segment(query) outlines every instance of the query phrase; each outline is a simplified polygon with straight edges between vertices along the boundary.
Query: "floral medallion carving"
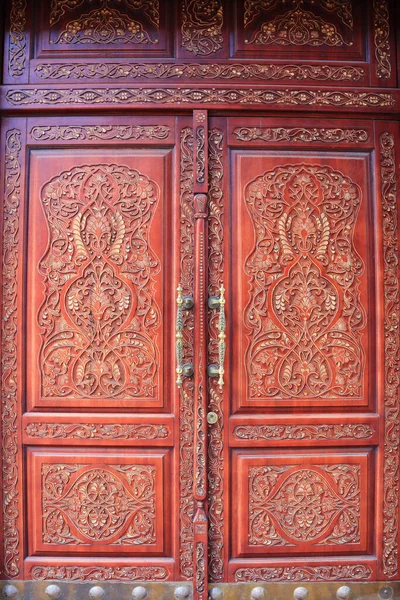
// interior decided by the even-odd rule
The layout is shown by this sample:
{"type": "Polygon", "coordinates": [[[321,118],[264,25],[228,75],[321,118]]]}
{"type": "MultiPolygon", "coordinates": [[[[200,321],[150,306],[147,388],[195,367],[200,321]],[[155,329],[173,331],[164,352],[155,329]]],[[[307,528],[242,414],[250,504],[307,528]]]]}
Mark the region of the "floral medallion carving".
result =
{"type": "Polygon", "coordinates": [[[10,12],[10,31],[9,46],[8,69],[11,76],[21,76],[24,72],[27,55],[27,37],[25,29],[26,22],[27,0],[12,0],[10,12]]]}
{"type": "Polygon", "coordinates": [[[300,542],[314,542],[320,544],[341,545],[360,542],[359,520],[360,514],[360,465],[342,465],[318,466],[318,468],[298,468],[294,470],[284,466],[252,467],[249,472],[249,530],[248,539],[250,545],[277,546],[293,546],[300,542]]]}
{"type": "Polygon", "coordinates": [[[101,543],[139,545],[155,543],[155,467],[140,465],[115,465],[108,467],[89,468],[81,465],[55,464],[49,465],[43,464],[42,469],[42,498],[43,520],[42,541],[47,544],[76,544],[80,545],[101,543]]]}
{"type": "Polygon", "coordinates": [[[353,143],[358,143],[367,141],[369,136],[367,131],[362,129],[319,128],[307,128],[303,127],[289,128],[280,127],[272,128],[246,127],[242,127],[233,129],[233,134],[237,140],[246,142],[258,140],[273,142],[291,141],[308,142],[322,142],[327,144],[340,142],[353,143]]]}
{"type": "Polygon", "coordinates": [[[43,186],[41,196],[49,231],[48,247],[38,267],[44,280],[45,298],[38,315],[42,341],[39,358],[42,394],[46,397],[85,398],[156,397],[158,386],[158,365],[157,330],[161,314],[154,298],[154,278],[160,269],[159,262],[149,244],[149,229],[158,200],[159,192],[156,184],[137,171],[121,165],[96,165],[76,167],[54,178],[43,186]]]}
{"type": "Polygon", "coordinates": [[[235,437],[240,440],[283,440],[316,440],[368,439],[374,436],[375,430],[372,426],[363,424],[343,424],[321,425],[303,424],[301,425],[240,425],[234,428],[234,433],[235,437]]]}
{"type": "Polygon", "coordinates": [[[101,566],[47,566],[35,565],[30,572],[32,579],[42,581],[48,580],[67,581],[120,581],[124,582],[137,581],[165,581],[170,577],[166,568],[161,566],[141,566],[123,567],[101,566]]]}
{"type": "Polygon", "coordinates": [[[235,571],[235,581],[240,582],[255,582],[260,581],[273,582],[288,581],[293,582],[308,581],[312,582],[316,581],[350,581],[354,580],[359,581],[370,580],[373,574],[372,570],[368,565],[360,564],[342,565],[305,566],[269,567],[257,567],[241,568],[235,571]]]}
{"type": "Polygon", "coordinates": [[[364,264],[353,243],[354,229],[361,201],[361,191],[358,185],[341,173],[326,166],[300,164],[279,166],[250,182],[245,189],[245,201],[253,224],[255,240],[252,251],[245,261],[245,271],[249,278],[251,300],[245,310],[245,323],[250,332],[245,359],[249,398],[319,398],[362,397],[365,359],[361,338],[366,323],[364,308],[361,304],[359,286],[364,264]]]}
{"type": "Polygon", "coordinates": [[[33,127],[30,133],[33,139],[38,140],[101,140],[119,139],[125,140],[167,139],[170,133],[170,127],[158,125],[152,126],[113,125],[101,126],[50,126],[44,125],[33,127]]]}
{"type": "Polygon", "coordinates": [[[182,24],[181,28],[182,40],[182,45],[185,50],[193,54],[200,56],[209,56],[215,53],[223,47],[222,27],[223,25],[223,15],[222,0],[182,0],[182,24]]]}

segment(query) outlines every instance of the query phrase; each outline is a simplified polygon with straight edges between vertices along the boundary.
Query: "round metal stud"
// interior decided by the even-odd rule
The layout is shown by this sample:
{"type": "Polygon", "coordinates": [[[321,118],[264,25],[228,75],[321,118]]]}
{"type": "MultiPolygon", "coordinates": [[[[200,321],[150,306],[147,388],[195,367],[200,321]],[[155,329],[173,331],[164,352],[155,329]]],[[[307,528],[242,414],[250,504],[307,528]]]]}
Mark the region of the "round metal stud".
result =
{"type": "Polygon", "coordinates": [[[102,600],[105,594],[105,592],[103,588],[99,586],[93,586],[89,591],[89,595],[91,599],[92,600],[102,600]]]}
{"type": "Polygon", "coordinates": [[[51,584],[46,587],[45,592],[47,596],[50,600],[54,600],[58,598],[61,594],[61,590],[59,586],[55,584],[51,584]]]}
{"type": "Polygon", "coordinates": [[[251,594],[251,599],[254,600],[261,600],[263,599],[265,595],[265,591],[264,588],[260,587],[256,587],[252,589],[251,594]]]}
{"type": "Polygon", "coordinates": [[[339,587],[336,593],[337,598],[340,600],[346,600],[351,597],[352,592],[350,587],[346,586],[343,586],[339,587]]]}
{"type": "Polygon", "coordinates": [[[174,590],[174,596],[176,600],[185,600],[189,598],[190,594],[190,588],[184,586],[180,586],[174,590]]]}
{"type": "Polygon", "coordinates": [[[6,585],[5,585],[2,591],[4,597],[6,598],[13,599],[17,597],[18,595],[18,590],[14,585],[8,584],[6,585]]]}
{"type": "Polygon", "coordinates": [[[132,594],[132,599],[135,600],[144,600],[147,596],[148,593],[146,589],[142,586],[137,586],[133,589],[132,594]]]}
{"type": "Polygon", "coordinates": [[[296,600],[304,600],[307,598],[308,594],[308,590],[304,587],[298,587],[294,590],[293,595],[295,599],[296,600]]]}
{"type": "Polygon", "coordinates": [[[383,587],[379,589],[378,594],[381,599],[382,600],[388,600],[392,598],[393,596],[393,588],[390,586],[383,586],[383,587]]]}
{"type": "Polygon", "coordinates": [[[209,589],[209,598],[212,600],[222,600],[223,596],[223,590],[220,588],[216,587],[209,589]]]}

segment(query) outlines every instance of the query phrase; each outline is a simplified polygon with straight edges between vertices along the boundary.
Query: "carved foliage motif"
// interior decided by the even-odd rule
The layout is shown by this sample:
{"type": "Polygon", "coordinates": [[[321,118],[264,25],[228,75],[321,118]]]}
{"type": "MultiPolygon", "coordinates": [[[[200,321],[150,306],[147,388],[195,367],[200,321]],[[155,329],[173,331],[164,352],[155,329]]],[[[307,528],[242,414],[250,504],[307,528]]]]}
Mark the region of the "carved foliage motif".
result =
{"type": "Polygon", "coordinates": [[[121,125],[115,126],[111,125],[103,126],[74,126],[36,126],[32,128],[31,133],[32,138],[36,140],[97,140],[95,139],[106,140],[114,139],[129,140],[164,139],[168,138],[170,132],[170,128],[166,126],[141,126],[121,125]]]}
{"type": "Polygon", "coordinates": [[[398,527],[400,460],[399,454],[400,444],[398,431],[400,415],[400,401],[399,397],[400,381],[399,371],[400,363],[400,346],[399,337],[400,313],[398,240],[397,192],[396,180],[395,145],[393,133],[385,132],[380,137],[380,154],[383,232],[384,283],[385,379],[384,389],[385,421],[384,453],[383,547],[382,569],[385,576],[391,578],[397,576],[398,564],[398,527]]]}
{"type": "Polygon", "coordinates": [[[111,0],[90,0],[86,5],[83,0],[52,0],[52,7],[50,15],[50,24],[52,29],[58,24],[67,11],[70,12],[81,6],[88,8],[90,4],[94,6],[92,11],[85,12],[65,24],[57,34],[55,38],[50,38],[50,43],[55,44],[59,43],[66,44],[105,44],[128,43],[144,44],[157,43],[158,39],[150,35],[141,22],[133,18],[132,12],[141,11],[139,17],[145,17],[157,31],[159,27],[159,0],[119,0],[119,8],[113,6],[111,0]],[[126,12],[120,11],[121,3],[126,12]]]}
{"type": "Polygon", "coordinates": [[[27,50],[27,39],[25,30],[26,20],[27,0],[12,0],[10,14],[10,27],[9,50],[9,56],[8,69],[11,76],[20,76],[23,74],[25,66],[27,50]]]}
{"type": "Polygon", "coordinates": [[[31,438],[48,439],[46,438],[61,439],[105,439],[116,440],[120,439],[133,440],[151,440],[168,438],[171,432],[165,425],[141,424],[105,424],[83,423],[35,423],[28,424],[25,430],[26,434],[31,438]]]}
{"type": "Polygon", "coordinates": [[[42,392],[45,397],[84,398],[155,397],[158,385],[158,355],[156,330],[159,324],[159,309],[154,298],[154,277],[159,271],[159,261],[149,246],[149,228],[158,199],[158,186],[138,171],[119,165],[97,165],[76,167],[52,179],[42,189],[42,201],[50,233],[49,245],[39,267],[45,283],[45,299],[39,311],[38,322],[41,329],[42,342],[39,361],[42,380],[42,392]]]}
{"type": "Polygon", "coordinates": [[[247,34],[246,44],[254,44],[268,45],[272,44],[298,46],[351,46],[353,42],[347,39],[353,28],[352,7],[352,0],[289,0],[287,4],[280,3],[276,0],[245,0],[245,6],[244,23],[247,34]],[[283,13],[268,17],[258,28],[249,35],[249,27],[254,21],[256,16],[261,13],[281,6],[285,9],[283,13]],[[335,14],[339,19],[339,24],[344,26],[342,31],[329,18],[329,13],[335,14]],[[315,4],[327,14],[328,20],[315,14],[315,4]]]}
{"type": "Polygon", "coordinates": [[[376,74],[378,78],[383,79],[389,78],[391,74],[391,61],[389,37],[390,29],[389,23],[390,19],[388,0],[373,0],[374,14],[374,37],[376,66],[376,74]]]}
{"type": "Polygon", "coordinates": [[[168,579],[168,572],[163,566],[135,566],[123,567],[101,566],[43,566],[39,565],[33,567],[31,571],[31,576],[33,580],[83,581],[122,581],[126,582],[135,581],[163,581],[168,579]]]}
{"type": "Polygon", "coordinates": [[[245,263],[245,271],[249,277],[251,299],[245,311],[245,323],[250,331],[248,348],[246,354],[246,369],[250,397],[300,398],[361,397],[363,386],[365,358],[361,338],[365,323],[365,314],[360,300],[359,281],[364,269],[364,265],[353,244],[354,229],[361,200],[361,189],[347,177],[327,166],[299,165],[280,166],[255,179],[245,188],[245,199],[253,224],[255,235],[255,244],[245,263]]]}
{"type": "Polygon", "coordinates": [[[360,465],[341,464],[326,466],[318,465],[311,468],[298,468],[294,470],[285,466],[274,466],[252,467],[249,472],[249,530],[248,539],[250,545],[279,546],[292,546],[300,542],[336,545],[360,542],[359,520],[360,512],[360,465]]]}
{"type": "Polygon", "coordinates": [[[214,54],[223,47],[222,27],[223,25],[223,15],[222,0],[182,0],[182,24],[181,28],[182,40],[182,45],[185,50],[193,54],[200,56],[208,56],[214,54]]]}
{"type": "Polygon", "coordinates": [[[15,128],[6,133],[5,154],[5,189],[3,223],[3,242],[2,331],[2,462],[3,484],[3,515],[4,571],[7,577],[14,578],[20,574],[20,536],[18,522],[20,509],[18,454],[18,430],[19,424],[17,354],[17,282],[19,262],[18,242],[19,226],[19,210],[21,198],[21,166],[20,162],[21,144],[21,132],[15,128]]]}
{"type": "Polygon", "coordinates": [[[368,140],[368,131],[361,129],[320,128],[306,128],[302,127],[290,128],[279,127],[273,128],[245,127],[233,129],[233,133],[237,140],[247,142],[257,140],[272,142],[290,141],[311,142],[338,143],[338,142],[355,143],[364,142],[368,140]]]}
{"type": "Polygon", "coordinates": [[[88,468],[83,465],[42,465],[42,498],[43,520],[42,540],[47,544],[77,544],[82,545],[99,543],[137,545],[150,544],[156,542],[155,529],[155,467],[140,465],[114,465],[110,467],[88,468]]]}
{"type": "Polygon", "coordinates": [[[243,425],[237,426],[234,430],[234,434],[237,439],[252,440],[318,440],[367,439],[372,437],[375,432],[374,428],[368,425],[360,424],[351,424],[317,425],[308,424],[304,425],[243,425]]]}
{"type": "Polygon", "coordinates": [[[362,564],[354,565],[334,565],[330,566],[326,565],[314,567],[312,566],[260,567],[241,568],[235,571],[235,581],[240,582],[253,582],[262,581],[271,582],[288,581],[292,582],[307,581],[353,581],[351,580],[361,581],[370,579],[372,575],[372,571],[369,566],[362,564]]]}

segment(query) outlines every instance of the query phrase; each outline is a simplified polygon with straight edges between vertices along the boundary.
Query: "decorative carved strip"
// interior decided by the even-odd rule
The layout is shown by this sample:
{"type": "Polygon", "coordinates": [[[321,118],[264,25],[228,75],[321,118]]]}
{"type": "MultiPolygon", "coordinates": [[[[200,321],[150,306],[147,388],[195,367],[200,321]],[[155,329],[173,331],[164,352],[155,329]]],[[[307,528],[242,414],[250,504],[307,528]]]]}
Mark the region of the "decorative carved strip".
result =
{"type": "Polygon", "coordinates": [[[20,162],[21,144],[21,132],[17,129],[12,129],[6,133],[5,152],[5,191],[3,221],[3,252],[2,343],[2,455],[3,487],[3,515],[4,571],[6,577],[15,578],[20,574],[20,534],[18,524],[20,509],[18,459],[18,430],[19,424],[17,356],[17,287],[19,254],[18,249],[19,219],[19,210],[21,198],[21,166],[20,162]]]}
{"type": "MultiPolygon", "coordinates": [[[[130,8],[134,10],[142,10],[148,19],[157,27],[159,27],[159,0],[124,0],[124,3],[130,8]]],[[[85,0],[51,0],[50,9],[50,15],[49,22],[51,27],[58,23],[60,19],[66,12],[66,10],[72,10],[79,7],[87,1],[85,0]]]]}
{"type": "Polygon", "coordinates": [[[42,79],[103,79],[107,78],[118,79],[128,78],[133,79],[180,79],[184,78],[246,80],[254,78],[265,81],[286,79],[299,81],[309,79],[321,81],[358,81],[364,77],[365,72],[364,68],[353,66],[306,65],[284,65],[242,64],[225,65],[217,64],[192,64],[150,63],[146,64],[126,63],[101,63],[96,62],[83,64],[69,63],[43,63],[36,65],[35,74],[42,79]]]}
{"type": "Polygon", "coordinates": [[[400,343],[399,338],[400,316],[399,274],[398,270],[399,262],[396,168],[393,133],[384,132],[380,137],[381,190],[382,196],[383,231],[384,285],[384,329],[385,333],[384,352],[385,369],[384,400],[385,421],[384,430],[384,481],[383,490],[384,494],[383,507],[383,548],[382,567],[383,573],[388,579],[397,576],[398,566],[399,487],[400,471],[400,459],[399,455],[400,445],[398,430],[400,415],[400,400],[399,396],[400,380],[399,372],[400,362],[400,343]]]}
{"type": "MultiPolygon", "coordinates": [[[[209,378],[208,384],[209,400],[209,410],[215,412],[218,416],[218,421],[208,429],[208,489],[209,545],[209,576],[211,581],[216,582],[223,580],[224,568],[224,502],[223,498],[224,488],[224,448],[223,431],[224,423],[223,396],[219,388],[217,379],[209,378]]],[[[208,293],[215,296],[219,294],[219,287],[223,281],[224,269],[223,247],[224,241],[224,230],[223,225],[224,203],[222,184],[223,176],[223,132],[217,129],[211,129],[209,136],[209,215],[208,219],[209,267],[208,273],[209,287],[208,293]]],[[[209,339],[208,360],[209,364],[218,363],[218,333],[217,329],[218,317],[217,311],[209,311],[209,339]]]]}
{"type": "Polygon", "coordinates": [[[352,424],[312,425],[307,424],[303,425],[242,425],[235,427],[234,432],[235,437],[240,440],[271,440],[275,441],[282,440],[326,440],[359,439],[370,439],[375,433],[375,429],[371,426],[363,424],[352,424]]]}
{"type": "Polygon", "coordinates": [[[181,28],[182,40],[182,45],[185,50],[193,54],[200,56],[209,56],[220,50],[223,46],[222,28],[223,24],[223,13],[222,0],[182,0],[182,24],[181,28]]]}
{"type": "Polygon", "coordinates": [[[166,126],[151,126],[110,125],[106,126],[36,126],[31,129],[31,137],[36,140],[90,140],[99,139],[104,140],[117,139],[126,140],[167,139],[170,133],[170,128],[166,126]]]}
{"type": "Polygon", "coordinates": [[[105,424],[83,423],[49,423],[31,422],[26,426],[25,431],[30,438],[38,439],[107,439],[116,440],[120,439],[133,440],[149,440],[164,439],[169,437],[171,432],[165,425],[143,424],[105,424]]]}
{"type": "Polygon", "coordinates": [[[391,62],[389,36],[390,30],[390,18],[388,0],[373,0],[374,16],[374,37],[376,66],[376,76],[381,79],[388,79],[391,74],[391,62]]]}
{"type": "Polygon", "coordinates": [[[197,148],[196,157],[196,184],[205,184],[205,126],[200,126],[196,128],[196,150],[197,148]]]}
{"type": "MultiPolygon", "coordinates": [[[[336,13],[342,23],[351,29],[353,28],[352,5],[352,0],[316,0],[319,5],[328,12],[336,13]]],[[[281,0],[244,0],[244,25],[249,26],[262,11],[269,10],[281,5],[281,0]]],[[[292,3],[296,5],[300,3],[299,0],[292,0],[292,3]]]]}
{"type": "Polygon", "coordinates": [[[275,128],[242,127],[232,130],[237,140],[247,142],[257,140],[261,140],[271,142],[292,141],[336,143],[340,142],[353,143],[366,142],[369,137],[368,132],[362,129],[319,128],[313,128],[311,129],[302,127],[290,128],[279,127],[275,128]]]}
{"type": "MultiPolygon", "coordinates": [[[[181,388],[180,405],[180,434],[179,438],[180,458],[180,504],[179,508],[180,526],[180,574],[182,578],[189,579],[193,577],[193,519],[194,511],[193,488],[194,399],[194,391],[193,380],[185,377],[181,388]]],[[[180,279],[184,294],[193,295],[194,283],[194,218],[193,195],[193,132],[191,128],[187,127],[181,131],[180,142],[180,252],[180,279]]],[[[184,323],[184,356],[186,361],[193,361],[194,350],[193,341],[193,311],[184,311],[183,317],[184,323]]]]}
{"type": "Polygon", "coordinates": [[[91,105],[100,104],[152,104],[161,105],[182,103],[240,105],[277,105],[349,107],[389,107],[395,105],[395,97],[391,93],[332,90],[328,91],[318,90],[231,89],[201,88],[197,89],[183,88],[108,88],[80,89],[26,89],[8,90],[6,94],[7,101],[14,106],[25,105],[38,105],[79,104],[91,105]]]}
{"type": "Polygon", "coordinates": [[[196,595],[201,598],[204,593],[205,589],[205,559],[206,561],[205,552],[205,545],[201,542],[196,542],[196,579],[195,583],[196,589],[196,595]]]}
{"type": "Polygon", "coordinates": [[[138,566],[128,567],[94,566],[47,566],[37,565],[32,568],[31,573],[32,579],[37,580],[80,581],[122,581],[126,582],[135,581],[163,581],[168,579],[168,572],[166,568],[159,566],[152,566],[146,567],[138,566]]]}
{"type": "Polygon", "coordinates": [[[10,27],[9,50],[9,56],[8,69],[11,76],[21,76],[24,71],[26,59],[27,39],[25,30],[26,20],[27,0],[12,0],[10,14],[10,27]]]}
{"type": "Polygon", "coordinates": [[[351,580],[361,581],[371,579],[372,571],[368,565],[359,564],[357,565],[345,565],[319,566],[315,567],[309,566],[263,567],[257,567],[241,568],[235,571],[235,582],[256,582],[261,581],[270,582],[291,581],[289,582],[312,581],[353,581],[351,580]]]}

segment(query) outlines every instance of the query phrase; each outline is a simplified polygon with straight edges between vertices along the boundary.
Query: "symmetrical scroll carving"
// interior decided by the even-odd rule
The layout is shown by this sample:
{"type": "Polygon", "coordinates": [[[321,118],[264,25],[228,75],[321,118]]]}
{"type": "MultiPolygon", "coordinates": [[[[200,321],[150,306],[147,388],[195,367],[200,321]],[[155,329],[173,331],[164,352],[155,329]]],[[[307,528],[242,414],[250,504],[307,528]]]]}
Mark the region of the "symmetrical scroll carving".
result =
{"type": "Polygon", "coordinates": [[[26,426],[25,431],[26,435],[33,439],[95,439],[99,440],[103,439],[116,440],[120,439],[131,440],[148,440],[165,439],[169,437],[171,432],[165,425],[143,424],[125,424],[121,423],[105,424],[83,423],[49,423],[31,422],[26,426]]]}
{"type": "Polygon", "coordinates": [[[398,566],[398,544],[400,459],[399,455],[400,445],[398,430],[400,415],[400,401],[399,397],[400,381],[399,371],[400,363],[400,343],[399,338],[400,316],[400,300],[398,267],[399,263],[397,197],[395,150],[394,135],[385,131],[380,137],[380,152],[383,234],[384,321],[385,340],[384,345],[384,369],[385,379],[384,388],[385,434],[384,438],[383,509],[383,546],[382,569],[385,576],[391,578],[397,576],[398,566]]]}
{"type": "Polygon", "coordinates": [[[205,182],[205,130],[204,126],[197,126],[196,129],[196,183],[201,184],[205,182]]]}
{"type": "Polygon", "coordinates": [[[372,426],[364,424],[343,424],[321,425],[303,424],[301,425],[240,425],[235,428],[233,433],[237,439],[250,440],[272,440],[276,441],[281,440],[335,440],[368,439],[373,437],[375,430],[372,426]]]}
{"type": "MultiPolygon", "coordinates": [[[[55,44],[59,43],[66,44],[100,44],[133,43],[141,44],[158,43],[158,38],[153,39],[145,29],[142,23],[132,17],[130,13],[121,11],[114,6],[110,6],[110,0],[101,0],[100,5],[68,22],[55,39],[50,38],[50,43],[55,44]]],[[[146,15],[158,31],[159,24],[159,0],[121,0],[127,11],[135,11],[142,10],[142,16],[146,15]]],[[[83,5],[83,0],[52,0],[52,8],[50,16],[50,24],[53,28],[65,13],[83,5]]]]}
{"type": "Polygon", "coordinates": [[[168,572],[166,568],[161,566],[141,566],[123,567],[101,566],[45,566],[37,565],[32,568],[31,573],[32,580],[85,581],[121,581],[125,582],[136,581],[164,581],[168,579],[168,572]]]}
{"type": "Polygon", "coordinates": [[[43,464],[42,469],[42,503],[43,517],[42,541],[47,544],[67,544],[80,545],[102,543],[110,544],[139,545],[155,543],[155,467],[144,465],[117,465],[93,468],[82,465],[54,464],[43,464]]]}
{"type": "Polygon", "coordinates": [[[374,108],[395,106],[395,96],[388,92],[366,92],[335,90],[292,90],[256,89],[182,88],[114,88],[52,89],[24,88],[6,91],[6,99],[12,105],[37,105],[80,104],[90,105],[103,104],[147,104],[164,105],[182,103],[240,105],[281,105],[351,107],[365,106],[374,108]]]}
{"type": "MultiPolygon", "coordinates": [[[[217,413],[218,421],[209,429],[208,436],[208,507],[209,529],[209,576],[212,582],[222,581],[224,568],[223,552],[224,542],[224,463],[223,422],[224,418],[223,401],[223,396],[218,386],[216,379],[209,378],[208,386],[209,398],[209,410],[217,413]]],[[[208,292],[210,296],[217,296],[220,285],[224,278],[224,260],[223,255],[224,233],[223,223],[224,209],[224,203],[222,183],[223,179],[223,132],[214,128],[209,133],[209,182],[208,253],[208,277],[209,287],[208,292]]],[[[218,333],[217,329],[218,315],[216,311],[209,311],[209,339],[208,360],[209,364],[218,363],[218,333]]]]}
{"type": "Polygon", "coordinates": [[[205,552],[205,547],[203,542],[197,542],[196,545],[196,593],[202,595],[205,590],[205,559],[206,561],[205,552]]]}
{"type": "Polygon", "coordinates": [[[222,27],[223,25],[223,15],[222,0],[182,0],[182,24],[181,28],[182,40],[182,45],[185,50],[199,56],[208,56],[214,54],[223,47],[222,27]]]}
{"type": "Polygon", "coordinates": [[[31,131],[32,138],[36,140],[94,140],[98,139],[103,140],[119,139],[124,140],[135,140],[158,139],[162,140],[168,138],[170,131],[170,127],[158,125],[152,126],[113,125],[99,126],[77,126],[73,125],[67,126],[52,126],[44,125],[42,126],[34,126],[31,131]]]}
{"type": "Polygon", "coordinates": [[[253,582],[262,581],[271,582],[288,581],[292,582],[307,581],[353,581],[351,580],[362,581],[371,579],[372,575],[372,570],[368,565],[360,564],[354,565],[326,565],[314,567],[310,566],[263,567],[257,567],[241,568],[235,571],[235,581],[240,582],[253,582]]]}
{"type": "Polygon", "coordinates": [[[14,578],[20,574],[20,534],[18,520],[20,515],[18,430],[19,422],[17,357],[17,307],[19,255],[18,246],[19,224],[19,210],[21,199],[21,166],[20,162],[21,144],[21,133],[17,128],[6,132],[5,153],[5,188],[3,222],[3,236],[2,325],[2,462],[3,484],[3,520],[4,572],[7,577],[14,578]]]}
{"type": "Polygon", "coordinates": [[[48,247],[39,267],[45,286],[45,299],[40,309],[38,317],[42,340],[39,358],[42,394],[46,397],[81,398],[156,397],[158,386],[158,364],[157,329],[159,325],[160,312],[154,297],[154,278],[159,270],[159,261],[150,247],[149,228],[158,200],[158,186],[138,171],[122,165],[97,165],[76,167],[46,183],[42,189],[42,200],[50,235],[48,247]]]}
{"type": "Polygon", "coordinates": [[[390,18],[388,0],[373,0],[374,16],[374,38],[376,65],[376,74],[379,79],[388,79],[391,74],[391,61],[389,35],[390,31],[390,18]]]}
{"type": "MultiPolygon", "coordinates": [[[[298,46],[351,46],[353,42],[347,40],[333,23],[318,16],[312,11],[315,6],[315,0],[308,2],[310,10],[304,8],[304,0],[289,0],[287,8],[284,4],[285,11],[261,23],[260,27],[244,42],[248,44],[258,44],[267,45],[272,44],[298,46]]],[[[317,4],[327,12],[335,13],[348,30],[353,31],[352,0],[317,0],[317,4]]],[[[277,0],[246,0],[245,5],[244,24],[246,30],[261,11],[269,10],[278,6],[277,0]]]]}
{"type": "Polygon", "coordinates": [[[21,76],[24,71],[27,54],[27,39],[25,30],[26,20],[27,0],[12,0],[10,12],[10,27],[9,50],[8,69],[11,76],[21,76]]]}
{"type": "Polygon", "coordinates": [[[241,127],[233,129],[233,133],[237,140],[247,142],[257,140],[272,142],[290,141],[309,142],[322,142],[327,144],[340,142],[353,143],[358,143],[367,141],[369,136],[367,131],[362,129],[319,128],[316,127],[312,128],[299,127],[291,128],[278,127],[272,128],[250,127],[241,127]]]}
{"type": "Polygon", "coordinates": [[[360,300],[359,282],[364,269],[363,262],[354,246],[353,235],[361,200],[361,191],[358,185],[341,173],[326,166],[301,164],[280,166],[249,183],[245,190],[245,198],[254,229],[255,241],[252,252],[245,261],[245,271],[249,277],[251,297],[245,312],[245,323],[250,332],[246,358],[249,397],[299,398],[360,397],[363,389],[365,358],[361,339],[365,323],[365,312],[360,300]]]}
{"type": "Polygon", "coordinates": [[[227,65],[208,63],[210,64],[142,63],[112,63],[86,62],[85,64],[69,63],[40,63],[35,68],[36,75],[42,79],[102,79],[106,78],[119,79],[127,78],[138,79],[166,79],[170,80],[187,78],[192,79],[219,79],[242,80],[256,79],[265,81],[285,79],[299,81],[307,79],[319,81],[358,81],[364,77],[365,71],[362,67],[354,66],[308,65],[284,65],[240,64],[227,65]]]}
{"type": "Polygon", "coordinates": [[[300,542],[336,545],[360,542],[359,518],[360,514],[360,465],[339,464],[326,466],[314,465],[310,468],[298,468],[294,470],[287,466],[264,466],[252,467],[249,472],[249,525],[248,540],[250,545],[277,546],[294,546],[300,542]]]}
{"type": "MultiPolygon", "coordinates": [[[[194,512],[193,489],[193,455],[194,433],[194,394],[193,381],[189,378],[184,378],[180,394],[180,432],[179,436],[180,458],[179,476],[180,482],[180,505],[179,509],[180,521],[180,574],[182,578],[188,579],[193,577],[193,518],[194,512]]],[[[194,218],[193,195],[193,130],[186,126],[181,132],[180,141],[180,231],[180,280],[182,284],[183,293],[193,295],[194,283],[194,218]]],[[[184,353],[185,360],[193,360],[194,353],[193,338],[193,311],[184,311],[183,317],[184,353]]]]}

